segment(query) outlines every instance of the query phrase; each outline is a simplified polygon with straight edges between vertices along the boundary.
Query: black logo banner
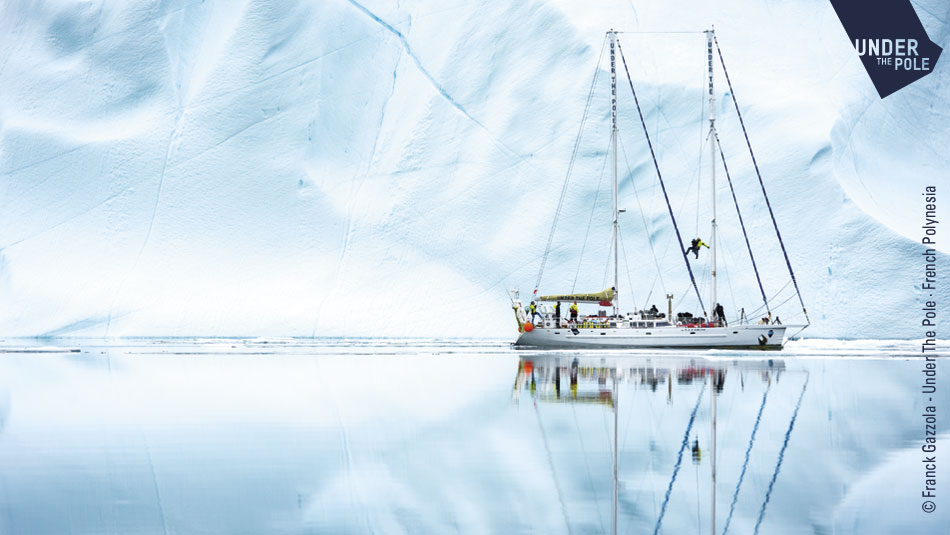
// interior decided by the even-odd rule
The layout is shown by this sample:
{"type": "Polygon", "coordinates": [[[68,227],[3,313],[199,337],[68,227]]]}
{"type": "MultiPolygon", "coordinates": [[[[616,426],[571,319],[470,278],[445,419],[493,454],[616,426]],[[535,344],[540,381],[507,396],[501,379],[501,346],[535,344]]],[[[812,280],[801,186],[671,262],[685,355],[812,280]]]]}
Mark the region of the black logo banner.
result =
{"type": "Polygon", "coordinates": [[[833,7],[881,98],[886,97],[932,72],[942,51],[929,37],[909,0],[892,0],[884,2],[868,2],[864,0],[830,0],[833,7]]]}

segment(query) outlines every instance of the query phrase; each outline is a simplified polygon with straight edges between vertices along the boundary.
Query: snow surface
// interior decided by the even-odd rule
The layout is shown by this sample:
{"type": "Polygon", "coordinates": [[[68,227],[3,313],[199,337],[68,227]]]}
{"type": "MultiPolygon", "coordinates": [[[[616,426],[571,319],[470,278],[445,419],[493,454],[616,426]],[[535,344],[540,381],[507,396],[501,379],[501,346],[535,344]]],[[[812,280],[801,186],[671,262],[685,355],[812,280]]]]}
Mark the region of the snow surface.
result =
{"type": "MultiPolygon", "coordinates": [[[[813,324],[808,335],[845,338],[920,338],[922,186],[945,182],[950,141],[947,61],[938,62],[935,73],[884,100],[878,98],[828,1],[576,3],[566,1],[326,2],[30,2],[14,0],[0,4],[0,333],[8,336],[257,335],[506,336],[515,334],[506,289],[532,290],[605,30],[703,30],[713,22],[813,324]]],[[[697,203],[705,46],[702,34],[625,34],[620,37],[684,234],[708,235],[708,211],[697,203]]],[[[680,308],[695,310],[628,89],[620,85],[620,117],[625,160],[621,159],[624,243],[634,290],[631,304],[626,267],[621,270],[623,308],[659,303],[672,292],[680,308]],[[652,233],[658,259],[651,256],[647,233],[652,233]]],[[[578,291],[603,289],[609,219],[608,181],[597,186],[608,140],[606,77],[602,75],[541,290],[560,291],[572,286],[594,198],[598,208],[576,282],[578,291]]],[[[780,302],[793,295],[721,73],[716,78],[720,134],[767,289],[780,302]]],[[[758,295],[726,188],[718,196],[725,268],[719,294],[730,314],[757,306],[758,295]]],[[[935,0],[914,4],[933,41],[946,47],[948,6],[935,0]]],[[[801,319],[795,298],[776,311],[786,322],[801,319]]],[[[945,269],[934,298],[950,302],[945,269]]],[[[708,271],[708,255],[695,264],[699,276],[708,271]]]]}

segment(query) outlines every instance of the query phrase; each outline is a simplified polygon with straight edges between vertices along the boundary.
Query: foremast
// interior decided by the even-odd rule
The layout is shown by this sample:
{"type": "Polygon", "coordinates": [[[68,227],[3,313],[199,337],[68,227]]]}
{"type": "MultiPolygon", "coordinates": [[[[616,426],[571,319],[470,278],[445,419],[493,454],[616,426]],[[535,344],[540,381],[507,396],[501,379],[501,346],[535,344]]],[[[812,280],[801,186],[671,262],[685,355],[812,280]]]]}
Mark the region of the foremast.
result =
{"type": "Polygon", "coordinates": [[[617,109],[616,62],[616,45],[617,33],[612,29],[608,32],[610,53],[611,95],[611,128],[613,192],[613,220],[612,227],[613,237],[614,281],[613,316],[619,315],[619,260],[618,237],[619,232],[618,209],[618,167],[617,148],[618,142],[617,109]]]}
{"type": "Polygon", "coordinates": [[[716,214],[716,149],[717,137],[715,127],[715,107],[713,65],[713,51],[714,29],[706,30],[707,44],[709,123],[708,143],[710,148],[710,165],[711,187],[710,191],[712,212],[710,245],[711,265],[711,307],[712,321],[718,324],[719,320],[716,313],[718,307],[717,294],[717,252],[716,245],[718,232],[716,214]]]}
{"type": "MultiPolygon", "coordinates": [[[[713,55],[714,27],[705,32],[707,39],[708,90],[709,110],[709,136],[708,141],[710,148],[711,203],[712,211],[710,246],[711,262],[711,302],[713,321],[714,325],[720,326],[721,319],[718,315],[719,306],[717,299],[717,251],[716,246],[717,238],[716,203],[716,153],[718,138],[715,128],[715,109],[713,55]]],[[[716,482],[717,440],[716,373],[710,378],[713,387],[711,391],[711,452],[711,470],[710,531],[711,535],[716,535],[716,482]]]]}
{"type": "MultiPolygon", "coordinates": [[[[617,153],[618,139],[617,116],[616,56],[616,32],[612,29],[608,32],[610,44],[611,98],[611,132],[613,188],[613,223],[614,283],[613,314],[616,318],[619,314],[619,292],[618,288],[619,270],[619,261],[618,236],[619,232],[618,211],[618,160],[617,153]]],[[[617,398],[613,399],[614,420],[613,475],[614,482],[613,493],[613,511],[612,534],[616,535],[618,526],[617,518],[619,490],[618,467],[617,425],[617,398]]],[[[613,393],[617,395],[617,377],[615,373],[613,393]]]]}

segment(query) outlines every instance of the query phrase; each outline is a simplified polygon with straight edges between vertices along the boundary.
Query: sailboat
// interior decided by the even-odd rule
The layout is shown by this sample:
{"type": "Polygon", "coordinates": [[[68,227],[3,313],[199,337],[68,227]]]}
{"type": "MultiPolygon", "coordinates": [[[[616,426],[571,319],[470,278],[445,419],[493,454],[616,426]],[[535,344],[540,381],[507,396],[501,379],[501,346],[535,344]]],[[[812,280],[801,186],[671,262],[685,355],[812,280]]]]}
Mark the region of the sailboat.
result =
{"type": "MultiPolygon", "coordinates": [[[[780,350],[785,343],[787,330],[793,328],[804,329],[810,322],[755,159],[714,30],[705,30],[708,71],[710,174],[712,182],[712,202],[711,239],[708,245],[711,265],[711,309],[708,314],[694,276],[688,254],[677,223],[632,80],[618,38],[618,32],[610,29],[605,37],[609,44],[611,105],[611,151],[613,183],[612,238],[613,286],[601,292],[538,295],[541,278],[557,222],[556,216],[529,307],[524,306],[516,289],[509,293],[520,333],[514,347],[563,348],[667,348],[780,350]],[[617,114],[617,61],[622,61],[644,133],[690,280],[699,305],[700,313],[682,312],[673,317],[672,295],[667,295],[669,306],[666,314],[656,309],[622,314],[620,310],[618,233],[619,226],[617,156],[618,131],[617,114]],[[805,319],[805,324],[782,324],[777,317],[773,318],[770,301],[765,292],[722,150],[715,124],[714,61],[714,44],[719,57],[775,231],[805,319]],[[716,164],[717,148],[722,161],[764,304],[759,308],[768,314],[753,323],[743,314],[730,325],[717,298],[717,277],[716,164]],[[580,315],[577,303],[596,303],[611,310],[600,310],[595,314],[580,315]],[[540,304],[560,302],[557,315],[549,306],[540,304]]],[[[698,250],[697,238],[692,245],[698,250]]]]}

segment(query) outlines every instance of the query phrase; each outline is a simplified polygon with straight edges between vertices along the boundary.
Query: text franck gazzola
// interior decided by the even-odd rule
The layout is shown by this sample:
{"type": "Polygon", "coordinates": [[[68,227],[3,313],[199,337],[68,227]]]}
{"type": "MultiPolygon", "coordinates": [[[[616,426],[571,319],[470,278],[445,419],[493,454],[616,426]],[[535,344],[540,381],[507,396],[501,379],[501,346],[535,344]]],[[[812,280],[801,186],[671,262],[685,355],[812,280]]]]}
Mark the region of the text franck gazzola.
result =
{"type": "Polygon", "coordinates": [[[937,465],[936,461],[937,441],[937,408],[933,397],[937,391],[937,359],[932,353],[936,348],[937,304],[933,294],[936,290],[937,255],[936,248],[937,225],[936,186],[927,186],[922,194],[924,205],[924,220],[921,244],[926,248],[922,254],[924,258],[924,278],[921,287],[925,300],[921,325],[926,330],[921,352],[925,354],[922,372],[924,378],[920,393],[926,398],[922,415],[924,422],[924,442],[921,447],[924,472],[921,509],[926,513],[933,513],[936,508],[937,465]]]}

